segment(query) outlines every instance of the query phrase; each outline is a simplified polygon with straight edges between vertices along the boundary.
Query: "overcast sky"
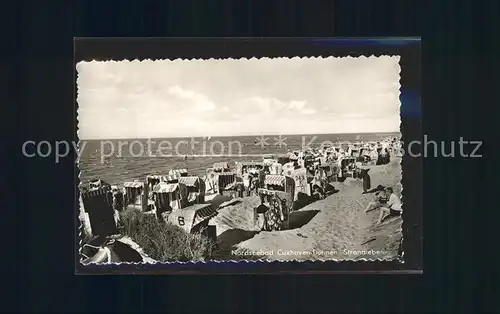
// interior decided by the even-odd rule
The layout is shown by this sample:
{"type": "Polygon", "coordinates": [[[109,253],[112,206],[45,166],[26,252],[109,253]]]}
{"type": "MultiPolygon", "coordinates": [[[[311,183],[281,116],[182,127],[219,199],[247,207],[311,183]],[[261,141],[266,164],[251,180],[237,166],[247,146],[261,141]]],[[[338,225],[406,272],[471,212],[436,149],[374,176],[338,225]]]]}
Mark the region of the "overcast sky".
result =
{"type": "Polygon", "coordinates": [[[80,62],[77,66],[78,75],[79,135],[80,139],[171,137],[250,135],[386,132],[398,132],[400,123],[399,108],[399,57],[326,58],[229,60],[161,61],[132,61],[80,62]]]}

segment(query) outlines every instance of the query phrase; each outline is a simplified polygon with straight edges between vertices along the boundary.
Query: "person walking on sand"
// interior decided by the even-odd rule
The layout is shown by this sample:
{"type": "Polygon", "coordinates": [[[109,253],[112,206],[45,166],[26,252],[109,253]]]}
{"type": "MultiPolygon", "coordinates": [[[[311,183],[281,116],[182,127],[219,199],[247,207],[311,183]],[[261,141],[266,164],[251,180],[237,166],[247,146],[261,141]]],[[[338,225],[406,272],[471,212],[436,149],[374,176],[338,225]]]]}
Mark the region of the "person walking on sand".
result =
{"type": "Polygon", "coordinates": [[[381,224],[382,221],[386,218],[391,215],[401,215],[402,211],[402,203],[398,195],[396,195],[391,187],[387,187],[389,188],[386,188],[386,193],[389,197],[389,199],[386,205],[380,207],[380,213],[379,218],[377,222],[377,224],[381,224]]]}

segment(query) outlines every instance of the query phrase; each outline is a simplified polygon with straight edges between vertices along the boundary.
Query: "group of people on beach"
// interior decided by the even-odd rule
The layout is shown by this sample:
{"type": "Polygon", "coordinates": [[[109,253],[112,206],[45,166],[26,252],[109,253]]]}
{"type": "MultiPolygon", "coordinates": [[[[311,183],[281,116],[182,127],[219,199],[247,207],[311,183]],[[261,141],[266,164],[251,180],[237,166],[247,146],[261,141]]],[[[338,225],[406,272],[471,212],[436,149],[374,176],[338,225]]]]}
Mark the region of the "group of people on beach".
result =
{"type": "Polygon", "coordinates": [[[377,224],[381,224],[383,220],[390,216],[397,216],[402,214],[402,203],[400,198],[394,191],[392,187],[387,187],[379,186],[376,188],[377,192],[375,194],[375,200],[369,203],[364,211],[365,214],[373,210],[379,209],[380,212],[377,224]]]}

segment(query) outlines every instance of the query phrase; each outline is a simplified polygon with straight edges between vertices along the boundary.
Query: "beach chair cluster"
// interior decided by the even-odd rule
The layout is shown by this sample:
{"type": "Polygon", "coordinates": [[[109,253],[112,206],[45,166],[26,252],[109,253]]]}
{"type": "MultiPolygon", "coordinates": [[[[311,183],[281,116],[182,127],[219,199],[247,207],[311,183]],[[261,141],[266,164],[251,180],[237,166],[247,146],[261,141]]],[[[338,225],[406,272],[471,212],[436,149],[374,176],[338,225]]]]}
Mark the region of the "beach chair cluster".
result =
{"type": "MultiPolygon", "coordinates": [[[[186,214],[186,222],[182,224],[182,217],[174,223],[185,229],[187,225],[190,233],[203,228],[214,214],[211,204],[205,202],[205,183],[203,179],[197,176],[189,176],[186,169],[173,169],[166,175],[148,175],[144,181],[136,180],[123,183],[123,187],[112,186],[101,180],[93,180],[81,189],[81,196],[80,217],[83,223],[85,233],[95,236],[108,236],[118,233],[119,212],[132,209],[138,210],[148,214],[155,214],[161,220],[169,220],[167,216],[176,210],[186,214]]],[[[175,214],[180,217],[180,213],[175,214]]]]}
{"type": "Polygon", "coordinates": [[[84,229],[96,234],[109,235],[117,232],[118,212],[128,209],[136,209],[149,214],[155,214],[159,220],[165,220],[178,225],[187,231],[192,232],[203,229],[216,212],[210,202],[218,195],[228,194],[233,197],[245,197],[256,195],[262,199],[259,211],[255,210],[256,221],[264,221],[262,228],[269,230],[281,230],[287,228],[290,213],[294,211],[296,202],[303,200],[314,201],[322,199],[335,191],[333,182],[343,182],[347,178],[362,179],[369,173],[365,166],[389,163],[391,154],[400,146],[398,138],[389,138],[376,142],[339,143],[327,146],[293,151],[280,155],[264,155],[261,160],[236,162],[233,170],[227,162],[218,162],[206,170],[206,174],[203,178],[189,174],[187,169],[173,169],[163,175],[149,175],[143,180],[124,182],[122,187],[113,186],[101,180],[93,180],[82,190],[81,197],[83,211],[80,215],[88,220],[84,224],[84,229]],[[262,220],[261,214],[265,216],[262,220]]]}

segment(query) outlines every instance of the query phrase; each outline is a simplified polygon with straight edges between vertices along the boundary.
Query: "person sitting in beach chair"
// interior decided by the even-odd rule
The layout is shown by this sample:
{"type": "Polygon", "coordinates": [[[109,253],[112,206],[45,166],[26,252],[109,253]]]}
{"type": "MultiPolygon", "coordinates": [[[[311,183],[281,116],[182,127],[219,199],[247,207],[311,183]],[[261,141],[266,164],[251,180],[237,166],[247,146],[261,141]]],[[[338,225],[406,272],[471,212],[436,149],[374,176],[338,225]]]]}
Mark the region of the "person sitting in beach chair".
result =
{"type": "Polygon", "coordinates": [[[251,187],[250,182],[251,174],[246,171],[248,170],[244,170],[242,175],[243,183],[245,190],[247,198],[249,195],[250,197],[250,189],[251,187]]]}
{"type": "Polygon", "coordinates": [[[254,178],[254,176],[250,173],[248,176],[248,183],[247,196],[250,196],[255,185],[254,178]]]}
{"type": "Polygon", "coordinates": [[[389,196],[386,193],[385,189],[381,188],[375,195],[375,200],[369,203],[364,211],[364,213],[374,210],[381,207],[385,205],[388,201],[389,196]]]}
{"type": "Polygon", "coordinates": [[[389,216],[392,216],[401,215],[402,211],[402,203],[398,195],[396,195],[391,187],[387,187],[389,188],[386,188],[386,193],[389,197],[388,201],[386,205],[380,207],[380,213],[379,218],[377,222],[377,224],[381,224],[382,221],[389,216]]]}
{"type": "Polygon", "coordinates": [[[237,194],[239,198],[243,198],[244,194],[243,189],[244,191],[244,186],[242,184],[238,184],[237,187],[237,194]]]}
{"type": "Polygon", "coordinates": [[[261,182],[258,176],[253,176],[251,183],[251,191],[256,195],[258,195],[258,189],[263,187],[262,183],[264,182],[262,180],[261,182]]]}

